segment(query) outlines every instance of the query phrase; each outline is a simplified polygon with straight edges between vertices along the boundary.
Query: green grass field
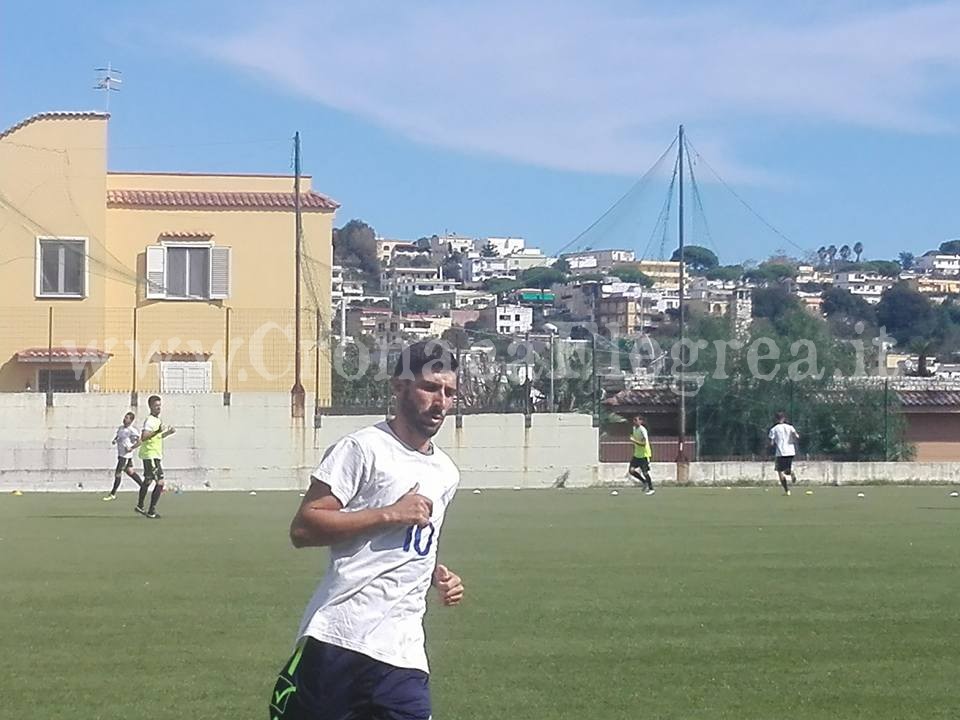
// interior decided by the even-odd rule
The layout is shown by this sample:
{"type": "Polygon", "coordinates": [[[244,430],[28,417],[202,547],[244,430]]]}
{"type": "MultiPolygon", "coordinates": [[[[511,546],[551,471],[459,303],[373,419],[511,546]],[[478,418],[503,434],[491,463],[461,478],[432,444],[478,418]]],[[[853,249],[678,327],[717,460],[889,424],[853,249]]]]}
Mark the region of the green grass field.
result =
{"type": "MultiPolygon", "coordinates": [[[[460,492],[445,530],[440,554],[466,581],[469,598],[461,608],[432,607],[427,619],[436,717],[440,720],[764,719],[956,718],[960,653],[960,503],[943,488],[818,488],[812,496],[781,497],[774,489],[661,489],[653,499],[625,489],[616,498],[601,490],[460,492]]],[[[164,496],[161,521],[151,522],[132,513],[132,493],[111,504],[90,495],[0,495],[0,716],[19,719],[230,720],[266,718],[266,699],[289,648],[302,610],[325,564],[325,551],[293,551],[285,534],[298,494],[262,492],[258,495],[201,493],[164,496]]]]}

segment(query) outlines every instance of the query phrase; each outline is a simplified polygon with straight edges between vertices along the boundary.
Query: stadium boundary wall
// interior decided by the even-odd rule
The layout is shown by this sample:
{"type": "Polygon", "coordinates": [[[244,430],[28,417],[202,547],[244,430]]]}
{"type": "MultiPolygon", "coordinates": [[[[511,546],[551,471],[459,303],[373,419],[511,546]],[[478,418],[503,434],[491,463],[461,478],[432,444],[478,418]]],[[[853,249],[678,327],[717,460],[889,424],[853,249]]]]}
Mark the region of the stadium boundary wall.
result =
{"type": "MultiPolygon", "coordinates": [[[[286,490],[306,488],[311,471],[326,448],[342,435],[383,419],[379,416],[323,416],[320,428],[314,429],[310,397],[305,421],[292,421],[287,393],[245,393],[233,395],[231,405],[224,406],[220,394],[166,395],[162,418],[178,432],[166,441],[164,462],[169,486],[192,490],[286,490]]],[[[105,491],[109,486],[116,455],[110,441],[129,406],[128,394],[57,394],[53,407],[46,407],[44,395],[37,393],[0,394],[0,491],[105,491]]],[[[598,463],[598,431],[587,414],[534,414],[530,428],[525,428],[523,414],[464,415],[462,429],[450,417],[436,440],[462,468],[462,488],[550,488],[560,481],[567,487],[626,485],[625,465],[598,463]]],[[[892,483],[960,483],[960,463],[863,463],[798,462],[796,469],[803,482],[821,485],[892,483]]],[[[690,464],[690,483],[705,486],[777,484],[771,462],[700,462],[690,464]]],[[[656,483],[673,484],[677,473],[673,463],[655,463],[651,469],[656,483]]],[[[145,396],[136,410],[138,426],[146,417],[145,396]]]]}

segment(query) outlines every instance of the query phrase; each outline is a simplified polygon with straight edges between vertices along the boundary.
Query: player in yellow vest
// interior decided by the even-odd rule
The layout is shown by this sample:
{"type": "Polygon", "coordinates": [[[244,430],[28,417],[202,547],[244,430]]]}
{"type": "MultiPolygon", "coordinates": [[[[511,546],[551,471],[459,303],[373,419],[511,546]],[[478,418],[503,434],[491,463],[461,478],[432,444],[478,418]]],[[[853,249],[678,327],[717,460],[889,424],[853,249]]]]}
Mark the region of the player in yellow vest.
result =
{"type": "Polygon", "coordinates": [[[164,426],[160,419],[161,401],[159,396],[153,395],[148,400],[150,414],[144,423],[141,433],[141,441],[139,455],[143,462],[144,468],[144,474],[137,505],[135,511],[149,518],[156,519],[160,517],[155,510],[164,486],[164,476],[161,462],[163,454],[163,439],[174,433],[175,428],[164,426]],[[144,511],[144,503],[151,483],[155,483],[151,498],[149,509],[144,511]]]}
{"type": "Polygon", "coordinates": [[[645,488],[644,494],[652,496],[655,492],[650,474],[650,460],[652,453],[648,432],[645,426],[645,419],[641,416],[635,416],[632,421],[633,425],[631,440],[634,449],[628,472],[632,476],[638,479],[645,488]]]}

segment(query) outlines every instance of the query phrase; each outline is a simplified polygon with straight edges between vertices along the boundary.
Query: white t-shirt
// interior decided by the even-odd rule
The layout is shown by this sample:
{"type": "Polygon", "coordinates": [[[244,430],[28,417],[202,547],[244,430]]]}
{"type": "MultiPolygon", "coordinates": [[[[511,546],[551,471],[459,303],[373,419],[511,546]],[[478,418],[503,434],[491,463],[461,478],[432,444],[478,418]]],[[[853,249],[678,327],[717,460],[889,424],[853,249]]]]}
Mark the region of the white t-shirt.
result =
{"type": "Polygon", "coordinates": [[[347,512],[389,506],[419,483],[419,493],[434,503],[430,524],[424,528],[395,526],[381,529],[331,547],[328,567],[303,616],[297,639],[306,636],[355,651],[394,666],[429,671],[422,620],[426,610],[426,595],[431,585],[444,516],[459,484],[459,470],[447,455],[435,447],[429,456],[403,445],[384,421],[346,436],[329,449],[311,479],[328,484],[347,512]]]}
{"type": "Polygon", "coordinates": [[[121,425],[118,429],[115,438],[117,449],[118,458],[132,459],[134,445],[141,435],[141,431],[132,425],[128,427],[121,425]]]}
{"type": "Polygon", "coordinates": [[[784,422],[773,426],[769,432],[769,438],[774,444],[776,448],[776,455],[779,457],[791,457],[796,455],[796,442],[799,438],[797,431],[791,424],[784,422]]]}

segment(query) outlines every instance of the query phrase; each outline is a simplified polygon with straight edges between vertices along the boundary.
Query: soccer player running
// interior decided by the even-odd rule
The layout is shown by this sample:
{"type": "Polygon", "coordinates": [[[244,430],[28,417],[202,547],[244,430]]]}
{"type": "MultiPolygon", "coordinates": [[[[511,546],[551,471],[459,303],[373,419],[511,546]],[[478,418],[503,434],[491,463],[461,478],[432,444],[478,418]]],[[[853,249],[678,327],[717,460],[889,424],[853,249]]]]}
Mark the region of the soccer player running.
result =
{"type": "Polygon", "coordinates": [[[786,495],[791,494],[787,481],[789,475],[791,483],[795,482],[795,476],[793,472],[792,465],[796,452],[796,446],[799,441],[800,437],[794,426],[788,423],[784,412],[777,412],[776,417],[776,423],[770,430],[768,435],[770,444],[775,450],[776,455],[775,466],[780,483],[786,495]]]}
{"type": "Polygon", "coordinates": [[[444,605],[457,605],[465,595],[461,578],[436,560],[443,519],[459,483],[459,471],[451,459],[432,442],[455,398],[457,362],[446,347],[436,341],[421,341],[403,349],[391,382],[397,408],[396,417],[345,436],[329,449],[311,476],[311,484],[291,524],[290,537],[295,548],[330,546],[328,568],[304,613],[294,654],[282,669],[270,700],[270,720],[428,720],[431,716],[428,666],[423,625],[428,588],[435,586],[444,605]]]}
{"type": "Polygon", "coordinates": [[[142,486],[142,480],[133,467],[133,451],[139,446],[141,433],[133,424],[136,415],[132,412],[127,412],[124,417],[122,423],[119,427],[111,444],[116,445],[118,458],[114,473],[114,482],[110,493],[101,499],[105,501],[116,501],[116,494],[121,482],[124,473],[136,482],[138,486],[142,486]]]}
{"type": "Polygon", "coordinates": [[[156,507],[164,487],[164,475],[161,463],[163,455],[163,440],[175,432],[175,428],[164,426],[160,419],[161,405],[161,400],[159,396],[153,395],[148,400],[150,414],[143,425],[139,455],[144,464],[144,474],[135,511],[152,519],[157,519],[161,516],[156,511],[156,507]],[[152,482],[154,486],[150,501],[149,509],[144,510],[144,504],[152,482]]]}
{"type": "Polygon", "coordinates": [[[645,419],[641,416],[635,416],[632,421],[633,429],[630,439],[633,445],[633,456],[629,464],[628,473],[635,478],[639,480],[644,488],[644,495],[651,495],[655,494],[650,473],[650,461],[652,454],[648,431],[645,425],[645,419]]]}

